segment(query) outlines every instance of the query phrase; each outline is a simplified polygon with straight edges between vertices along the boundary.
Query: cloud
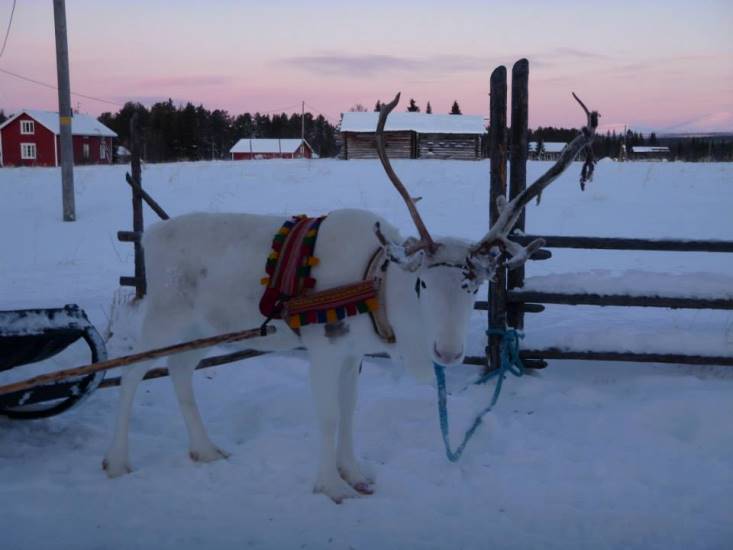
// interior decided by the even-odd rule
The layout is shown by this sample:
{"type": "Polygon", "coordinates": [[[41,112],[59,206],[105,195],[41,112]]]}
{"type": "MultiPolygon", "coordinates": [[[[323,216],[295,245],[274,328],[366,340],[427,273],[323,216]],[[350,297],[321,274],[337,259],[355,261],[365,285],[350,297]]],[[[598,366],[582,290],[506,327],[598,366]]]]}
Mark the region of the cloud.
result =
{"type": "Polygon", "coordinates": [[[611,58],[607,55],[595,52],[569,47],[560,47],[554,49],[551,53],[557,56],[568,58],[569,57],[581,59],[596,60],[607,59],[611,58]]]}
{"type": "Polygon", "coordinates": [[[486,71],[491,68],[492,60],[475,56],[457,55],[442,55],[430,57],[405,57],[377,54],[319,54],[315,55],[291,57],[283,59],[288,64],[302,69],[327,75],[358,77],[369,77],[390,72],[427,73],[448,73],[486,71]]]}
{"type": "Polygon", "coordinates": [[[201,75],[199,76],[167,76],[144,79],[137,82],[137,85],[148,87],[182,87],[193,88],[200,87],[217,86],[231,83],[232,78],[224,75],[201,75]]]}

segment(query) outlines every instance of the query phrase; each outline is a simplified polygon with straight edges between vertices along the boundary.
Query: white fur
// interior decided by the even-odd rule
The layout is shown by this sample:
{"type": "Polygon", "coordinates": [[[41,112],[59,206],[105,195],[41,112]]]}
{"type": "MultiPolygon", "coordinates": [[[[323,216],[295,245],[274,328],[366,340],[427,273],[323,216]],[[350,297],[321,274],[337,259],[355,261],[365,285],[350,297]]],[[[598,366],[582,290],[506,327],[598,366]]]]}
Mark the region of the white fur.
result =
{"type": "MultiPolygon", "coordinates": [[[[248,348],[276,351],[306,346],[311,360],[311,382],[321,434],[320,459],[315,488],[336,501],[357,495],[355,487],[363,491],[371,482],[361,471],[353,450],[352,426],[359,363],[365,353],[385,352],[404,361],[408,369],[421,380],[432,375],[432,361],[454,364],[462,361],[467,328],[474,301],[473,291],[466,290],[463,270],[453,267],[430,267],[437,262],[464,263],[469,251],[469,243],[445,238],[435,254],[426,258],[415,271],[391,262],[385,276],[386,296],[384,306],[395,333],[397,343],[387,344],[376,335],[368,314],[347,318],[348,334],[332,339],[326,338],[323,324],[303,327],[299,338],[281,321],[272,321],[278,330],[274,336],[245,342],[248,348]],[[426,284],[418,296],[414,288],[419,277],[426,284]]],[[[141,337],[141,349],[157,348],[184,340],[256,327],[264,321],[258,306],[264,288],[260,283],[273,237],[284,221],[284,217],[243,214],[200,214],[188,214],[153,226],[144,237],[147,265],[148,293],[141,337]]],[[[315,254],[322,262],[311,271],[317,282],[316,291],[362,280],[368,261],[380,245],[373,231],[379,221],[384,235],[395,244],[403,241],[395,229],[373,213],[357,210],[340,210],[330,213],[320,228],[315,254]]],[[[194,351],[169,357],[168,366],[189,436],[189,453],[194,460],[208,461],[227,456],[211,442],[202,423],[192,390],[192,373],[204,351],[194,351]]],[[[128,456],[128,422],[135,389],[152,362],[132,366],[123,374],[119,415],[112,444],[103,464],[108,474],[114,477],[130,471],[128,456]]]]}

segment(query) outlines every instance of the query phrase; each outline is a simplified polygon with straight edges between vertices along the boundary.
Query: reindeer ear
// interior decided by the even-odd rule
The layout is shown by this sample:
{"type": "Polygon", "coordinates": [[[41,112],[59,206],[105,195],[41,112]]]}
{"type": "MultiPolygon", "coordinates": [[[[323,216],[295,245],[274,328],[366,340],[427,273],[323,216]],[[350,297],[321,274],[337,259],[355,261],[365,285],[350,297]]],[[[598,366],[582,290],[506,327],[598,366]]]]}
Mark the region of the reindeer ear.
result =
{"type": "Polygon", "coordinates": [[[420,249],[409,255],[408,250],[412,249],[419,241],[413,237],[409,237],[401,244],[390,241],[383,235],[379,222],[376,222],[374,229],[375,233],[389,260],[407,271],[413,272],[418,270],[421,266],[423,262],[425,254],[424,250],[420,249]]]}
{"type": "Polygon", "coordinates": [[[425,251],[421,249],[409,254],[408,250],[415,245],[418,240],[410,236],[403,244],[389,243],[383,246],[390,261],[398,265],[404,270],[410,272],[415,272],[422,266],[425,255],[425,251]]]}

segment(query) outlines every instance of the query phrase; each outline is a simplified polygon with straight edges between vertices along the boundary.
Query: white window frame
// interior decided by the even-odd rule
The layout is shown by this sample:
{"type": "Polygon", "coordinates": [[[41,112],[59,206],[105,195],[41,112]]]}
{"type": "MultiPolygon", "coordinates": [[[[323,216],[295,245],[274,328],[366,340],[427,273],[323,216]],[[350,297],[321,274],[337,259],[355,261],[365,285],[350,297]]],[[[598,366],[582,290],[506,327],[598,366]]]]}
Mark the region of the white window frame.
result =
{"type": "Polygon", "coordinates": [[[20,131],[21,135],[34,135],[35,131],[35,122],[32,120],[20,120],[20,131]]]}
{"type": "Polygon", "coordinates": [[[107,160],[107,151],[104,140],[103,139],[100,143],[99,159],[102,160],[107,160]]]}
{"type": "Polygon", "coordinates": [[[37,160],[37,147],[35,143],[20,143],[21,155],[21,160],[37,160]]]}
{"type": "Polygon", "coordinates": [[[91,156],[90,144],[88,143],[83,143],[82,146],[82,159],[86,161],[86,160],[90,160],[91,156]]]}

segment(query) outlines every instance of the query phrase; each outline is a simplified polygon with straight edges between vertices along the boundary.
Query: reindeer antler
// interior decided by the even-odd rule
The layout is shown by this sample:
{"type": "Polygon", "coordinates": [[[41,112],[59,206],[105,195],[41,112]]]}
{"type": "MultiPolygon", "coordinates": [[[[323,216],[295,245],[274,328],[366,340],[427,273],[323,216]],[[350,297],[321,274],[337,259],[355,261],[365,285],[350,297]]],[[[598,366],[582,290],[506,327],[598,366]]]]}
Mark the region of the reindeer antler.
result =
{"type": "MultiPolygon", "coordinates": [[[[600,115],[597,111],[589,111],[584,104],[573,92],[573,96],[585,112],[587,120],[587,124],[577,136],[565,147],[556,163],[533,183],[521,193],[511,201],[507,203],[505,197],[501,196],[497,199],[500,214],[499,218],[489,231],[472,249],[473,254],[486,253],[493,244],[499,241],[514,255],[519,255],[525,258],[532,254],[527,254],[528,249],[536,250],[539,244],[532,243],[522,252],[516,249],[517,245],[508,239],[508,234],[516,223],[524,207],[535,197],[539,197],[545,188],[564,172],[582,149],[589,148],[594,138],[600,115]]],[[[584,166],[583,173],[588,172],[584,166]]]]}
{"type": "Polygon", "coordinates": [[[376,133],[376,147],[379,158],[387,175],[405,202],[418,231],[420,237],[419,241],[408,250],[409,255],[421,249],[425,249],[430,253],[434,252],[437,246],[430,235],[415,205],[416,201],[412,199],[404,185],[394,171],[385,151],[384,138],[383,136],[385,124],[388,116],[398,103],[400,98],[399,92],[391,102],[381,105],[379,118],[376,133]]]}

